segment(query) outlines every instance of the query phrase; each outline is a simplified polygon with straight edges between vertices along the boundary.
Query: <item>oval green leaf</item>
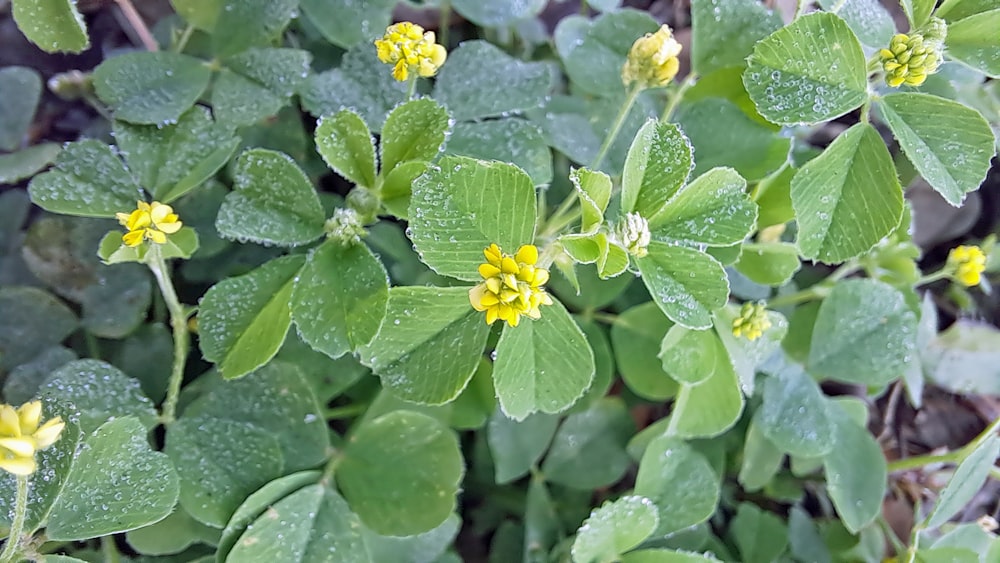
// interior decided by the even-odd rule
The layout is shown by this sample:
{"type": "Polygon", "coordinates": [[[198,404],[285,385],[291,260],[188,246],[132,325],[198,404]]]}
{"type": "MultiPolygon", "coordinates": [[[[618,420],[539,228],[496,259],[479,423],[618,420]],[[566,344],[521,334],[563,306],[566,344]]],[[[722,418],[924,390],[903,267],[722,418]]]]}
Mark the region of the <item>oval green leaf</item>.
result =
{"type": "Polygon", "coordinates": [[[80,53],[90,46],[86,25],[81,14],[77,11],[75,0],[13,0],[13,17],[18,27],[30,41],[49,53],[60,52],[80,53]]]}
{"type": "Polygon", "coordinates": [[[652,501],[658,509],[659,523],[656,534],[665,535],[707,520],[716,510],[720,492],[719,478],[704,456],[685,443],[665,435],[652,440],[646,449],[640,462],[635,484],[635,494],[645,497],[652,501]]]}
{"type": "Polygon", "coordinates": [[[708,254],[690,248],[653,241],[648,247],[648,255],[636,260],[644,282],[657,306],[674,322],[691,329],[705,329],[712,325],[712,312],[726,303],[729,293],[728,279],[722,266],[708,254]]]}
{"type": "Polygon", "coordinates": [[[33,202],[44,209],[55,213],[93,217],[113,217],[118,212],[127,212],[135,208],[136,201],[144,199],[141,191],[124,165],[109,146],[97,140],[86,140],[68,144],[59,155],[53,169],[35,177],[29,185],[28,190],[33,202]]]}
{"type": "Polygon", "coordinates": [[[99,98],[111,107],[115,118],[133,123],[165,126],[177,122],[181,115],[193,106],[208,86],[211,72],[203,61],[186,55],[167,51],[153,52],[131,52],[107,59],[94,70],[93,77],[95,90],[99,98]]]}
{"type": "Polygon", "coordinates": [[[691,143],[676,125],[650,119],[637,133],[628,151],[622,178],[622,200],[621,207],[623,212],[637,212],[645,218],[651,218],[658,214],[683,185],[694,165],[691,143]]]}
{"type": "Polygon", "coordinates": [[[316,127],[315,140],[317,150],[329,167],[347,180],[358,185],[371,188],[375,185],[376,168],[374,140],[367,126],[361,117],[352,110],[345,109],[321,119],[316,127]]]}

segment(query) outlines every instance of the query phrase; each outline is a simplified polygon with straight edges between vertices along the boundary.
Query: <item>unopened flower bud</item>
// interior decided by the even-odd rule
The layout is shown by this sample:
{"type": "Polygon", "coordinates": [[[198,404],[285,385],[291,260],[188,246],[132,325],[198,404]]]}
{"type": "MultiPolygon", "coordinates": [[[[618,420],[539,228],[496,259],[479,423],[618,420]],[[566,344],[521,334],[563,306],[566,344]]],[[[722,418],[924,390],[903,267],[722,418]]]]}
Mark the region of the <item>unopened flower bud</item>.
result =
{"type": "Polygon", "coordinates": [[[617,235],[619,240],[628,253],[639,258],[646,256],[647,252],[647,248],[650,242],[651,238],[648,221],[639,214],[634,213],[627,213],[622,221],[618,224],[617,231],[617,235]]]}
{"type": "MultiPolygon", "coordinates": [[[[937,39],[927,39],[920,33],[898,34],[893,37],[888,48],[881,49],[878,55],[880,64],[885,72],[885,79],[887,84],[892,87],[898,87],[904,84],[911,86],[919,86],[925,81],[927,76],[934,73],[940,65],[942,56],[942,42],[937,39]]],[[[938,34],[937,28],[932,26],[933,33],[938,34]]]]}
{"type": "Polygon", "coordinates": [[[367,235],[361,216],[357,211],[351,208],[339,208],[334,211],[333,216],[328,219],[324,225],[324,229],[328,237],[338,240],[346,244],[351,245],[359,243],[362,238],[367,235]]]}
{"type": "Polygon", "coordinates": [[[760,302],[755,303],[746,301],[743,305],[737,318],[733,320],[732,327],[732,334],[736,337],[745,337],[748,341],[753,341],[761,337],[772,326],[768,316],[766,306],[760,302]]]}
{"type": "Polygon", "coordinates": [[[648,33],[634,42],[628,54],[626,62],[622,69],[622,80],[627,88],[637,83],[643,88],[652,88],[665,86],[675,77],[679,69],[679,63],[678,56],[682,49],[682,45],[674,39],[670,27],[664,24],[654,33],[648,33]]]}

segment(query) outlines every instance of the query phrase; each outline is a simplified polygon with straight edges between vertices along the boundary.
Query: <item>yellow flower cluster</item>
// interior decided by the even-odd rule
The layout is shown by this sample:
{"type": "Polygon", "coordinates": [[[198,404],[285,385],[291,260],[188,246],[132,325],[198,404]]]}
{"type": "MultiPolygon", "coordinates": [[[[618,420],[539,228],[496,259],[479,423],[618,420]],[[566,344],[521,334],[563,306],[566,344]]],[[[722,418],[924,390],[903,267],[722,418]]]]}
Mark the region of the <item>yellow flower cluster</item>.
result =
{"type": "Polygon", "coordinates": [[[407,80],[411,72],[416,72],[422,77],[432,77],[446,60],[447,54],[445,47],[436,43],[435,33],[425,32],[421,26],[408,22],[401,22],[389,26],[383,37],[374,41],[379,60],[384,63],[393,65],[393,77],[398,81],[402,82],[407,80]]]}
{"type": "Polygon", "coordinates": [[[738,317],[732,321],[732,332],[735,337],[744,337],[748,340],[753,341],[759,338],[772,326],[765,305],[759,302],[758,303],[746,302],[742,306],[738,317]]]}
{"type": "Polygon", "coordinates": [[[130,247],[139,246],[144,240],[148,239],[158,244],[164,244],[166,240],[166,235],[175,233],[182,227],[182,223],[173,211],[172,207],[155,201],[150,204],[142,201],[137,201],[137,209],[128,214],[124,213],[117,213],[116,217],[119,221],[128,231],[122,238],[124,243],[130,247]]]}
{"type": "Polygon", "coordinates": [[[679,69],[679,63],[678,56],[682,49],[682,45],[673,38],[670,26],[662,25],[659,30],[654,33],[648,33],[636,40],[631,47],[621,74],[622,80],[626,87],[630,87],[633,83],[637,83],[644,88],[653,88],[667,85],[676,75],[679,69]]]}
{"type": "Polygon", "coordinates": [[[942,61],[935,45],[925,41],[923,36],[919,34],[897,34],[891,39],[889,47],[879,50],[879,59],[886,74],[885,79],[887,84],[892,87],[898,87],[904,83],[909,86],[920,86],[926,79],[927,75],[934,73],[942,61]]]}
{"type": "Polygon", "coordinates": [[[979,285],[981,278],[981,273],[985,270],[986,264],[986,254],[977,246],[970,246],[962,245],[951,250],[948,256],[946,266],[952,272],[952,277],[960,283],[969,287],[979,285]]]}
{"type": "Polygon", "coordinates": [[[540,318],[540,305],[552,305],[552,300],[543,287],[549,278],[548,270],[534,266],[538,259],[538,251],[534,245],[522,245],[513,256],[503,253],[497,244],[492,244],[483,251],[487,262],[480,265],[478,270],[484,281],[469,290],[469,296],[472,307],[478,311],[486,311],[486,324],[491,324],[498,319],[505,321],[512,327],[517,326],[522,315],[535,319],[540,318]]]}
{"type": "Polygon", "coordinates": [[[53,418],[41,425],[42,405],[40,401],[33,401],[24,404],[16,409],[8,404],[0,404],[0,468],[15,475],[23,476],[32,474],[36,471],[35,452],[48,448],[58,439],[65,425],[60,416],[53,418]]]}

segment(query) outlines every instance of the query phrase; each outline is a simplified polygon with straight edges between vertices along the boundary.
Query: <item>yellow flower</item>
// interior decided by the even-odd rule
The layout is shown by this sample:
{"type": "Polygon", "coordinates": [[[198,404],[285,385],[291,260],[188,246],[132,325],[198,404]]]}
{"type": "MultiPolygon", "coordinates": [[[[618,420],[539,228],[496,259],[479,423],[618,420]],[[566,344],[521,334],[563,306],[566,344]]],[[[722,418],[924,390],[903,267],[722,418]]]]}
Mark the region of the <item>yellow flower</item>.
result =
{"type": "Polygon", "coordinates": [[[981,274],[986,268],[986,254],[977,246],[969,246],[963,245],[950,250],[945,267],[952,271],[952,277],[960,283],[968,287],[979,285],[981,278],[981,274]]]}
{"type": "Polygon", "coordinates": [[[0,468],[15,475],[23,476],[32,474],[36,469],[34,456],[35,452],[48,448],[58,439],[65,425],[60,416],[51,419],[40,426],[42,405],[40,401],[33,401],[24,404],[16,409],[8,404],[0,404],[0,468]]]}
{"type": "Polygon", "coordinates": [[[743,336],[748,340],[753,341],[761,337],[772,326],[767,314],[767,310],[764,304],[759,302],[757,303],[746,302],[742,306],[738,317],[732,321],[732,333],[737,338],[743,336]]]}
{"type": "Polygon", "coordinates": [[[393,77],[398,81],[402,82],[407,80],[411,72],[416,72],[422,77],[432,77],[446,60],[447,52],[443,45],[436,44],[435,33],[425,32],[421,26],[408,22],[401,22],[389,26],[382,38],[374,41],[378,57],[381,62],[393,65],[393,77]]]}
{"type": "Polygon", "coordinates": [[[925,42],[924,38],[919,32],[910,35],[898,34],[891,39],[889,47],[880,50],[878,54],[881,65],[886,74],[885,79],[888,85],[895,88],[905,84],[909,86],[920,86],[929,74],[934,74],[941,62],[941,55],[935,42],[929,41],[925,42]]]}
{"type": "Polygon", "coordinates": [[[144,240],[148,239],[158,244],[164,244],[166,240],[166,235],[175,233],[182,227],[182,223],[173,211],[172,207],[155,201],[150,204],[142,201],[137,201],[137,209],[128,214],[124,213],[117,213],[116,217],[122,225],[129,231],[121,237],[127,246],[134,247],[139,246],[144,240]]]}
{"type": "Polygon", "coordinates": [[[634,83],[638,83],[644,88],[651,88],[665,86],[675,77],[679,69],[679,63],[678,56],[682,49],[682,45],[673,38],[671,28],[663,24],[656,33],[648,33],[636,40],[631,47],[621,73],[622,80],[626,87],[630,87],[634,83]]]}
{"type": "Polygon", "coordinates": [[[543,287],[549,278],[548,270],[534,266],[538,259],[538,251],[534,245],[522,245],[513,256],[503,253],[498,245],[492,244],[483,251],[487,262],[480,265],[478,270],[484,281],[470,289],[469,296],[472,307],[478,311],[486,311],[486,324],[491,324],[498,319],[505,321],[512,327],[517,326],[522,315],[535,319],[540,318],[540,305],[552,305],[552,300],[543,287]]]}

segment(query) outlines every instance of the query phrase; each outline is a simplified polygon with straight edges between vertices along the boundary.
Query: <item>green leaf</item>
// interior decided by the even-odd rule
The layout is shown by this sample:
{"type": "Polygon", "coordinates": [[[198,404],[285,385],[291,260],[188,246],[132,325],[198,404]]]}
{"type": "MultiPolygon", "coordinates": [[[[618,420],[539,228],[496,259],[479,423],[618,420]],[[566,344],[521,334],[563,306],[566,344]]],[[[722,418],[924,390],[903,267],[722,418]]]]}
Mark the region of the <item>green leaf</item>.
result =
{"type": "Polygon", "coordinates": [[[152,125],[136,125],[116,120],[113,125],[116,141],[138,181],[160,202],[170,203],[202,184],[226,164],[240,142],[230,131],[214,123],[207,109],[198,106],[183,114],[175,125],[164,127],[152,125]]]}
{"type": "Polygon", "coordinates": [[[0,326],[0,370],[6,371],[11,368],[31,360],[44,350],[59,343],[76,330],[78,321],[74,313],[61,301],[43,290],[31,287],[6,286],[0,288],[0,316],[4,321],[0,326]]]}
{"type": "Polygon", "coordinates": [[[534,185],[546,185],[552,182],[552,155],[541,130],[526,120],[515,118],[507,118],[480,122],[463,122],[457,123],[447,142],[448,153],[487,160],[497,160],[513,164],[523,169],[531,178],[534,185]]]}
{"type": "Polygon", "coordinates": [[[227,0],[169,0],[175,11],[186,21],[196,28],[211,33],[214,29],[219,15],[222,10],[223,3],[227,0]]]}
{"type": "Polygon", "coordinates": [[[805,164],[794,176],[791,186],[791,197],[799,227],[797,243],[802,256],[827,263],[841,262],[866,252],[898,226],[903,211],[902,192],[890,154],[878,132],[870,124],[857,124],[837,137],[822,154],[805,164]]]}
{"type": "Polygon", "coordinates": [[[37,72],[31,68],[16,66],[0,68],[0,91],[4,91],[4,103],[0,105],[0,150],[7,151],[12,151],[20,147],[35,114],[42,90],[42,83],[41,78],[37,72]]]}
{"type": "Polygon", "coordinates": [[[158,424],[157,413],[152,402],[142,392],[139,381],[128,376],[110,364],[97,360],[85,359],[68,363],[53,372],[39,389],[39,394],[45,394],[57,400],[73,405],[79,412],[79,424],[82,431],[89,435],[106,422],[125,416],[135,417],[148,431],[158,424]]]}
{"type": "Polygon", "coordinates": [[[779,517],[769,512],[765,512],[752,503],[744,502],[739,505],[736,515],[731,519],[729,532],[739,550],[743,563],[770,563],[777,561],[788,545],[789,534],[787,528],[779,517]]]}
{"type": "Polygon", "coordinates": [[[605,13],[593,20],[577,15],[571,15],[560,20],[555,30],[554,37],[556,49],[565,67],[566,73],[572,82],[587,93],[602,96],[618,96],[625,90],[620,75],[628,52],[634,41],[645,34],[655,32],[659,27],[657,23],[648,13],[630,9],[624,9],[616,12],[605,13]]]}
{"type": "Polygon", "coordinates": [[[961,204],[966,194],[977,189],[984,180],[995,150],[995,138],[989,124],[979,112],[956,102],[922,93],[898,93],[887,95],[879,100],[878,105],[882,116],[899,142],[902,149],[922,177],[952,205],[957,206],[961,204]]]}
{"type": "Polygon", "coordinates": [[[679,325],[674,325],[666,334],[661,343],[658,355],[661,361],[664,372],[677,382],[692,385],[700,384],[712,376],[717,360],[716,355],[721,349],[717,345],[718,338],[712,330],[691,330],[679,325]]]}
{"type": "Polygon", "coordinates": [[[536,217],[535,193],[532,181],[521,169],[506,163],[481,161],[465,157],[444,156],[438,166],[430,168],[414,182],[409,214],[410,237],[422,260],[440,274],[468,281],[481,281],[477,268],[483,261],[483,250],[491,244],[498,244],[505,253],[514,254],[521,245],[530,244],[533,240],[536,217]]]}
{"type": "Polygon", "coordinates": [[[350,351],[369,343],[378,331],[384,317],[389,290],[388,276],[381,263],[365,244],[346,245],[336,240],[328,240],[311,252],[295,283],[290,302],[292,318],[302,339],[315,349],[335,359],[350,351]]]}
{"type": "Polygon", "coordinates": [[[714,168],[700,176],[675,194],[662,210],[648,222],[654,240],[662,240],[715,245],[731,245],[742,241],[752,230],[757,217],[757,208],[746,193],[746,180],[732,168],[714,168]]]}
{"type": "MultiPolygon", "coordinates": [[[[97,254],[105,264],[111,265],[128,262],[144,262],[152,246],[152,243],[133,247],[126,246],[123,242],[123,231],[109,231],[100,241],[97,254]]],[[[200,242],[196,232],[192,227],[184,226],[176,233],[169,236],[166,243],[158,246],[162,258],[167,259],[175,258],[188,259],[198,250],[200,242]]]]}
{"type": "Polygon", "coordinates": [[[214,84],[211,98],[213,109],[219,122],[232,126],[250,125],[277,114],[281,108],[287,105],[309,73],[312,55],[305,50],[282,48],[251,48],[224,61],[224,66],[214,84]]]}
{"type": "Polygon", "coordinates": [[[400,163],[411,160],[431,161],[440,153],[449,129],[450,118],[447,109],[429,98],[423,98],[406,102],[394,108],[388,117],[382,130],[380,150],[381,156],[382,175],[387,174],[400,163]]]}
{"type": "Polygon", "coordinates": [[[898,290],[882,282],[866,279],[854,279],[838,282],[821,306],[812,333],[823,336],[812,339],[807,368],[813,376],[873,386],[884,385],[900,377],[916,352],[917,319],[898,290]]]}
{"type": "Polygon", "coordinates": [[[801,267],[797,249],[793,244],[781,242],[770,242],[768,243],[747,243],[742,245],[742,252],[735,266],[738,271],[755,283],[777,287],[784,285],[801,267]]]}
{"type": "Polygon", "coordinates": [[[693,70],[702,76],[721,68],[744,65],[746,57],[751,53],[755,43],[781,28],[783,24],[780,14],[762,5],[754,0],[729,0],[721,2],[714,0],[694,0],[691,4],[692,32],[691,56],[693,70]]]}
{"type": "Polygon", "coordinates": [[[692,175],[698,176],[717,166],[733,167],[740,175],[752,181],[764,178],[785,164],[788,158],[792,140],[753,120],[731,101],[723,99],[707,98],[682,106],[675,119],[693,146],[697,159],[692,175]]]}
{"type": "Polygon", "coordinates": [[[596,230],[604,221],[604,213],[609,203],[612,190],[612,183],[610,177],[605,173],[584,168],[576,168],[571,170],[569,176],[580,202],[582,217],[580,231],[586,233],[596,230]]]}
{"type": "Polygon", "coordinates": [[[249,423],[216,418],[210,415],[183,418],[174,422],[168,429],[164,451],[170,456],[180,478],[180,504],[187,513],[200,522],[218,528],[225,526],[234,512],[249,495],[271,480],[280,475],[284,464],[281,449],[276,438],[265,430],[249,423]]]}
{"type": "Polygon", "coordinates": [[[825,10],[834,12],[844,20],[855,33],[857,37],[863,44],[871,47],[880,48],[888,45],[896,31],[896,27],[892,17],[885,7],[877,0],[847,0],[838,3],[837,0],[819,0],[820,6],[825,10]]]}
{"type": "Polygon", "coordinates": [[[649,120],[637,133],[629,149],[622,177],[622,200],[621,207],[623,212],[637,212],[644,217],[651,218],[658,214],[683,185],[693,167],[692,148],[688,140],[675,124],[649,120]]]}
{"type": "Polygon", "coordinates": [[[738,476],[738,481],[741,487],[748,492],[757,492],[769,484],[782,467],[784,459],[784,452],[776,444],[766,437],[759,422],[761,414],[755,414],[747,428],[743,443],[742,460],[738,476]]]}
{"type": "Polygon", "coordinates": [[[635,427],[621,398],[602,398],[585,411],[572,414],[566,418],[555,435],[542,467],[542,473],[548,482],[587,491],[612,485],[621,479],[631,464],[631,460],[625,449],[627,442],[635,432],[635,427]]]}
{"type": "Polygon", "coordinates": [[[158,521],[170,515],[178,499],[178,479],[170,460],[165,454],[151,450],[146,438],[147,429],[134,417],[123,417],[105,423],[88,438],[76,457],[70,474],[50,514],[46,528],[46,535],[50,540],[63,541],[80,540],[132,530],[158,521]]]}
{"type": "Polygon", "coordinates": [[[494,368],[494,385],[503,412],[516,420],[522,420],[528,415],[538,411],[554,414],[565,410],[576,402],[591,385],[595,372],[594,355],[582,331],[559,301],[554,299],[552,305],[544,306],[539,319],[526,319],[515,327],[505,327],[497,344],[494,368]]]}
{"type": "Polygon", "coordinates": [[[245,275],[225,279],[208,290],[201,301],[199,312],[199,343],[205,359],[216,363],[222,375],[228,379],[242,377],[268,362],[277,352],[284,340],[291,321],[289,302],[292,293],[294,280],[306,259],[302,256],[289,256],[273,260],[245,275]]]}
{"type": "Polygon", "coordinates": [[[464,471],[460,449],[455,433],[431,417],[410,411],[395,411],[361,425],[349,441],[335,475],[337,482],[352,508],[361,518],[365,525],[377,533],[385,535],[411,535],[426,532],[439,526],[456,509],[456,496],[464,471]]]}
{"type": "Polygon", "coordinates": [[[314,25],[326,39],[335,45],[346,49],[369,40],[382,33],[392,20],[392,12],[398,0],[367,0],[359,3],[349,0],[300,0],[299,4],[306,19],[314,25]]]}
{"type": "Polygon", "coordinates": [[[369,552],[371,563],[423,563],[427,562],[446,563],[446,551],[452,544],[462,523],[461,518],[457,514],[453,514],[440,525],[432,530],[421,534],[401,537],[379,535],[365,528],[362,532],[364,540],[369,552]]]}
{"type": "Polygon", "coordinates": [[[219,14],[224,16],[224,25],[214,27],[212,35],[212,47],[217,57],[228,57],[241,52],[250,47],[267,45],[279,36],[297,12],[298,0],[225,0],[219,14]]]}
{"type": "Polygon", "coordinates": [[[1000,439],[995,435],[990,435],[962,460],[948,484],[941,493],[933,510],[927,518],[926,528],[931,529],[941,526],[971,501],[986,480],[1000,452],[1000,439]]]}
{"type": "Polygon", "coordinates": [[[707,379],[695,385],[682,383],[680,387],[667,431],[668,435],[690,438],[695,437],[715,437],[734,425],[742,413],[745,401],[740,387],[740,383],[721,341],[713,337],[715,348],[713,355],[715,361],[711,374],[707,379]]]}
{"type": "Polygon", "coordinates": [[[361,532],[360,522],[343,498],[327,485],[313,484],[305,486],[276,502],[257,518],[234,544],[226,559],[228,561],[279,561],[293,563],[304,563],[328,559],[333,553],[337,553],[337,561],[348,563],[365,563],[369,561],[361,532]]]}
{"type": "Polygon", "coordinates": [[[63,148],[57,143],[44,143],[26,148],[19,151],[7,154],[0,154],[0,186],[7,184],[14,184],[22,180],[29,178],[42,170],[55,161],[63,148]]]}
{"type": "Polygon", "coordinates": [[[572,558],[577,563],[589,563],[615,560],[622,554],[639,545],[655,531],[659,523],[657,508],[649,499],[640,496],[628,495],[613,501],[607,501],[599,508],[593,510],[578,532],[572,547],[572,558]]]}
{"type": "Polygon", "coordinates": [[[316,127],[315,140],[317,150],[329,167],[340,175],[354,184],[371,188],[375,186],[376,167],[374,141],[366,124],[358,114],[351,110],[347,109],[321,119],[316,127]]]}
{"type": "Polygon", "coordinates": [[[900,3],[909,20],[911,29],[917,29],[924,25],[929,19],[935,8],[936,0],[901,0],[900,3]]]}
{"type": "Polygon", "coordinates": [[[498,408],[490,418],[487,429],[487,439],[493,461],[495,472],[495,483],[500,484],[508,483],[525,475],[534,467],[548,448],[559,422],[558,417],[542,413],[532,414],[520,421],[512,420],[498,408]]]}
{"type": "Polygon", "coordinates": [[[453,6],[456,11],[470,21],[482,27],[501,27],[513,24],[518,21],[530,18],[540,13],[547,3],[543,0],[496,0],[485,3],[475,0],[453,0],[453,6]]]}
{"type": "Polygon", "coordinates": [[[396,287],[389,290],[389,299],[382,327],[372,342],[360,350],[362,362],[370,367],[382,380],[382,384],[394,394],[406,400],[423,404],[441,404],[453,401],[466,386],[477,368],[490,330],[481,313],[474,310],[469,303],[468,288],[396,287]],[[447,354],[440,353],[445,349],[449,350],[447,354]]]}
{"type": "Polygon", "coordinates": [[[711,312],[727,303],[729,287],[724,268],[711,256],[693,249],[654,241],[648,245],[648,255],[636,260],[644,282],[656,304],[673,322],[692,329],[705,329],[712,325],[711,312]]]}
{"type": "Polygon", "coordinates": [[[795,456],[815,458],[832,452],[835,428],[828,412],[827,401],[815,381],[796,365],[782,370],[778,373],[767,378],[763,393],[763,401],[755,418],[763,434],[781,450],[795,456]]]}
{"type": "Polygon", "coordinates": [[[285,154],[264,149],[251,149],[242,153],[237,161],[234,173],[234,191],[227,195],[220,209],[215,226],[223,237],[284,246],[295,246],[311,242],[323,234],[325,214],[316,192],[309,179],[293,160],[285,154]]]}
{"type": "Polygon", "coordinates": [[[140,190],[120,160],[108,145],[95,140],[86,140],[68,144],[59,155],[53,169],[35,177],[29,185],[28,190],[33,202],[44,209],[55,213],[93,217],[112,217],[118,212],[127,212],[135,208],[136,201],[144,199],[140,190]]]}
{"type": "Polygon", "coordinates": [[[818,530],[816,524],[808,513],[797,505],[790,509],[788,521],[790,555],[800,560],[807,561],[814,561],[818,563],[831,563],[831,555],[818,530]]]}
{"type": "Polygon", "coordinates": [[[138,552],[144,555],[167,555],[180,553],[192,545],[200,543],[215,545],[222,530],[203,525],[196,521],[185,511],[181,509],[174,512],[164,519],[154,524],[128,532],[125,537],[129,545],[138,552]]]}
{"type": "Polygon", "coordinates": [[[629,552],[621,558],[622,563],[709,563],[718,562],[719,560],[709,555],[698,553],[658,549],[646,549],[629,552]]]}
{"type": "Polygon", "coordinates": [[[13,405],[25,403],[32,399],[37,393],[39,386],[57,369],[70,362],[79,358],[72,349],[57,345],[43,350],[31,360],[16,367],[8,372],[3,387],[3,394],[6,401],[13,405]]]}
{"type": "Polygon", "coordinates": [[[338,68],[309,76],[300,90],[303,108],[316,117],[332,114],[344,109],[351,109],[359,114],[374,132],[379,132],[390,110],[407,99],[405,84],[394,80],[390,68],[379,61],[375,51],[370,44],[358,44],[345,53],[338,68]]]}
{"type": "Polygon", "coordinates": [[[133,123],[165,126],[177,122],[181,115],[194,105],[208,85],[212,71],[200,60],[183,54],[166,51],[153,52],[130,52],[105,60],[94,70],[93,77],[95,90],[99,98],[111,107],[115,118],[133,123]]]}
{"type": "MultiPolygon", "coordinates": [[[[383,206],[387,212],[402,219],[408,219],[408,211],[411,199],[411,187],[414,181],[428,169],[429,163],[421,161],[411,161],[397,165],[385,178],[382,188],[381,194],[383,206]]],[[[418,265],[420,260],[415,260],[418,265]]],[[[424,269],[421,263],[420,268],[424,269]]],[[[411,249],[413,245],[408,245],[411,249]]]]}
{"type": "Polygon", "coordinates": [[[299,471],[322,463],[328,456],[329,432],[313,391],[312,385],[295,365],[275,360],[243,379],[228,381],[214,374],[202,380],[204,394],[189,405],[184,412],[185,417],[210,417],[250,424],[275,438],[281,450],[285,472],[299,471]]]}
{"type": "Polygon", "coordinates": [[[867,97],[866,60],[857,38],[843,19],[831,13],[817,12],[801,17],[757,43],[748,61],[748,67],[743,76],[748,93],[761,114],[770,121],[784,125],[808,124],[826,121],[844,114],[858,107],[867,97]]]}
{"type": "Polygon", "coordinates": [[[86,25],[81,14],[77,11],[75,0],[13,0],[13,17],[18,27],[30,41],[48,53],[59,52],[79,53],[90,47],[86,25]]]}
{"type": "Polygon", "coordinates": [[[629,309],[618,315],[611,327],[610,336],[617,366],[622,378],[631,391],[643,398],[651,400],[663,400],[674,396],[678,388],[677,383],[663,370],[661,361],[657,357],[663,339],[673,324],[654,303],[646,302],[629,309]]]}
{"type": "Polygon", "coordinates": [[[829,402],[828,412],[835,427],[833,446],[830,452],[823,459],[830,497],[843,523],[851,533],[856,533],[875,519],[880,512],[886,488],[887,470],[885,458],[879,445],[865,427],[852,420],[845,409],[834,402],[829,402]]]}
{"type": "Polygon", "coordinates": [[[1000,25],[1000,8],[972,15],[949,24],[945,44],[949,56],[993,78],[1000,78],[1000,43],[997,39],[995,31],[1000,25]]]}
{"type": "Polygon", "coordinates": [[[548,65],[541,62],[526,62],[510,56],[499,48],[485,41],[473,40],[463,42],[459,47],[450,53],[436,80],[434,97],[446,106],[457,120],[468,120],[508,115],[543,106],[553,82],[552,74],[548,65]],[[503,89],[496,89],[497,77],[502,77],[503,89]]]}
{"type": "MultiPolygon", "coordinates": [[[[954,393],[1000,395],[1000,332],[993,326],[960,319],[946,330],[936,335],[925,348],[921,348],[921,361],[924,367],[924,371],[932,382],[954,393]]],[[[936,323],[933,330],[937,330],[936,323]]]]}
{"type": "Polygon", "coordinates": [[[783,315],[774,311],[766,312],[772,327],[763,332],[761,337],[753,341],[743,337],[736,337],[732,331],[733,322],[739,316],[739,307],[734,304],[716,310],[714,320],[716,332],[725,347],[744,392],[748,397],[753,395],[757,370],[779,349],[788,332],[788,323],[783,315]]]}
{"type": "Polygon", "coordinates": [[[705,521],[715,512],[719,500],[720,488],[718,477],[703,455],[684,442],[665,436],[660,436],[649,444],[640,462],[635,484],[635,494],[645,497],[652,501],[658,509],[659,524],[655,535],[665,535],[705,521]]]}

